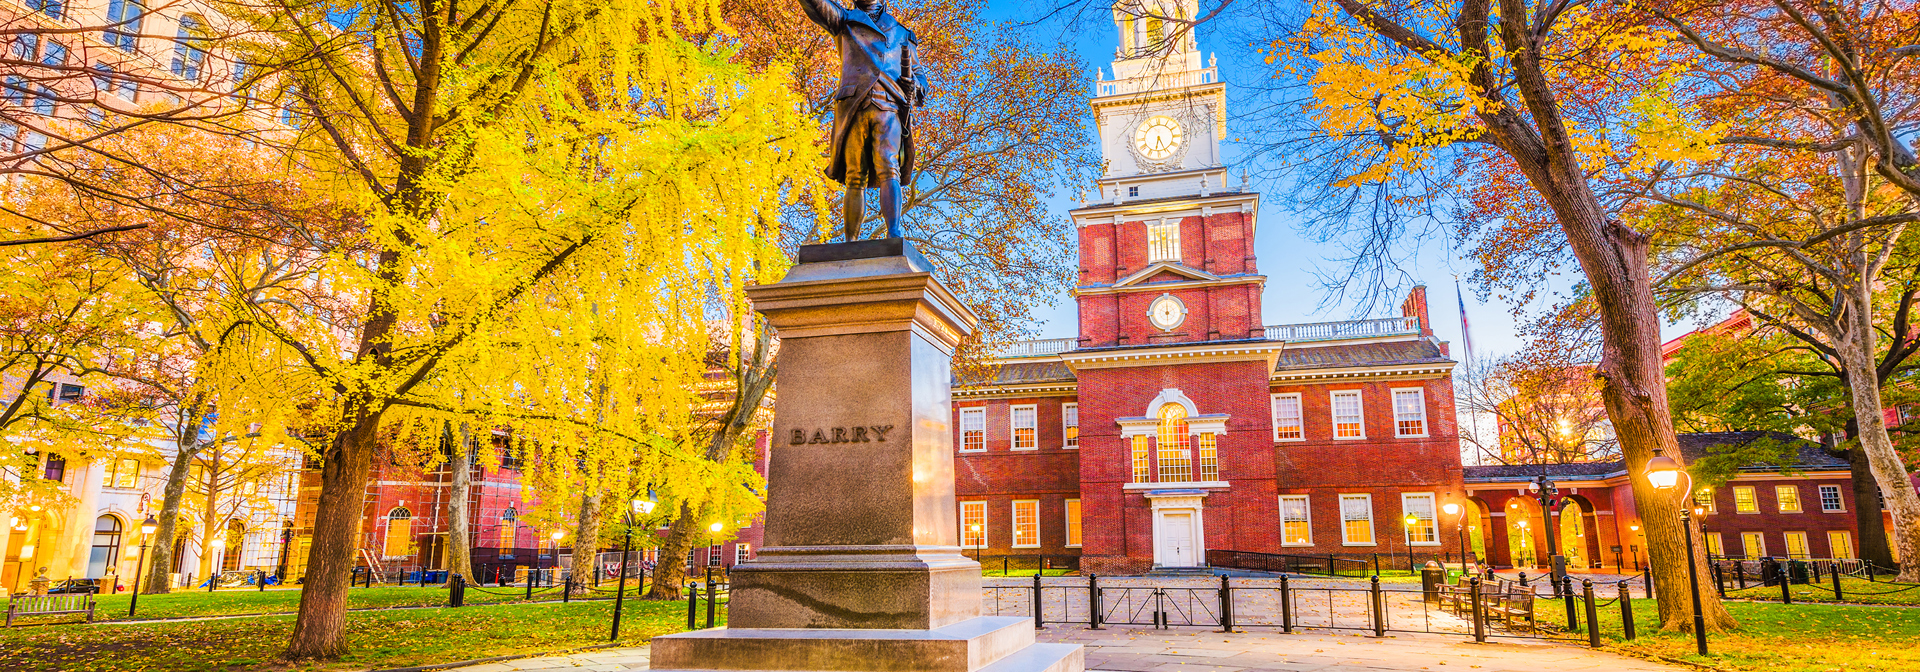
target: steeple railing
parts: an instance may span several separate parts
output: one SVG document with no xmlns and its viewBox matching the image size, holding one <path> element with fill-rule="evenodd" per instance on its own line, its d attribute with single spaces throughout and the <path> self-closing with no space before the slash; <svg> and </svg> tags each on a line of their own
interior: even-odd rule
<svg viewBox="0 0 1920 672">
<path fill-rule="evenodd" d="M 1303 342 L 1411 335 L 1418 335 L 1421 331 L 1419 318 L 1415 316 L 1401 316 L 1388 318 L 1281 325 L 1272 325 L 1265 327 L 1265 335 L 1268 340 L 1280 340 L 1290 342 Z"/>
</svg>

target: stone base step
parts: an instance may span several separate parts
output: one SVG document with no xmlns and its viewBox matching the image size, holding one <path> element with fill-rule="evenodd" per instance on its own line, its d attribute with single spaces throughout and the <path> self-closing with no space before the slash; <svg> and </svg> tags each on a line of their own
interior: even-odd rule
<svg viewBox="0 0 1920 672">
<path fill-rule="evenodd" d="M 750 670 L 768 672 L 978 672 L 1034 646 L 1035 636 L 1031 619 L 1016 617 L 978 617 L 933 630 L 871 629 L 815 629 L 725 628 L 664 635 L 653 639 L 650 662 L 655 670 Z M 1032 669 L 1042 671 L 1065 669 L 1047 666 Z M 1024 671 L 1026 667 L 1003 668 Z"/>
<path fill-rule="evenodd" d="M 977 672 L 1085 672 L 1085 649 L 1079 644 L 1035 643 L 982 669 Z"/>
</svg>

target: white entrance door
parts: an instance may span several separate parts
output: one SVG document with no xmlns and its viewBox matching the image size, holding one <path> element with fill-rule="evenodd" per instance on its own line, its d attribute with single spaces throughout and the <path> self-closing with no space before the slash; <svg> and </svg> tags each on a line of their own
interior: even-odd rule
<svg viewBox="0 0 1920 672">
<path fill-rule="evenodd" d="M 1193 526 L 1193 515 L 1191 511 L 1163 512 L 1160 522 L 1160 556 L 1163 566 L 1172 567 L 1190 567 L 1196 565 Z"/>
</svg>

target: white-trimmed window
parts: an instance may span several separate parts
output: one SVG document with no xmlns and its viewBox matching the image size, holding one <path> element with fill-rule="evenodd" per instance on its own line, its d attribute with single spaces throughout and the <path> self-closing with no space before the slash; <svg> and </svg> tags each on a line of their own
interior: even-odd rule
<svg viewBox="0 0 1920 672">
<path fill-rule="evenodd" d="M 1191 437 L 1185 408 L 1178 404 L 1169 403 L 1162 406 L 1156 438 L 1157 482 L 1186 482 L 1192 480 Z"/>
<path fill-rule="evenodd" d="M 1340 494 L 1340 501 L 1344 545 L 1375 545 L 1373 514 L 1370 494 Z"/>
<path fill-rule="evenodd" d="M 1272 409 L 1274 429 L 1274 437 L 1276 441 L 1293 441 L 1304 440 L 1301 405 L 1301 395 L 1297 393 L 1272 394 Z"/>
<path fill-rule="evenodd" d="M 1758 560 L 1766 555 L 1763 533 L 1759 532 L 1741 532 L 1742 549 L 1746 560 Z"/>
<path fill-rule="evenodd" d="M 1775 486 L 1776 501 L 1779 513 L 1801 513 L 1803 509 L 1801 504 L 1797 485 L 1788 484 Z"/>
<path fill-rule="evenodd" d="M 1396 437 L 1423 437 L 1427 435 L 1427 425 L 1423 389 L 1418 388 L 1392 389 L 1393 408 L 1395 415 Z"/>
<path fill-rule="evenodd" d="M 1036 548 L 1040 546 L 1038 504 L 1038 500 L 1017 500 L 1012 502 L 1012 527 L 1014 535 L 1012 547 L 1017 548 Z"/>
<path fill-rule="evenodd" d="M 1335 439 L 1365 439 L 1365 431 L 1362 398 L 1360 390 L 1346 390 L 1330 392 L 1332 419 Z"/>
<path fill-rule="evenodd" d="M 1077 449 L 1079 436 L 1079 416 L 1077 403 L 1063 403 L 1062 408 L 1062 426 L 1063 448 L 1068 449 Z"/>
<path fill-rule="evenodd" d="M 1180 236 L 1178 219 L 1168 220 L 1164 219 L 1147 224 L 1147 233 L 1149 252 L 1148 263 L 1165 262 L 1178 262 L 1180 258 Z"/>
<path fill-rule="evenodd" d="M 1736 513 L 1743 514 L 1758 513 L 1757 497 L 1753 486 L 1734 486 L 1733 490 L 1736 507 Z"/>
<path fill-rule="evenodd" d="M 737 543 L 735 551 L 736 558 L 735 565 L 746 562 L 751 558 L 751 551 L 749 543 Z"/>
<path fill-rule="evenodd" d="M 411 511 L 404 507 L 394 507 L 387 515 L 388 525 L 383 542 L 383 557 L 403 557 L 409 555 L 413 540 L 411 532 L 412 516 Z"/>
<path fill-rule="evenodd" d="M 1414 517 L 1414 523 L 1406 526 L 1406 543 L 1411 546 L 1435 546 L 1439 545 L 1434 493 L 1401 493 L 1403 519 L 1408 516 Z"/>
<path fill-rule="evenodd" d="M 1070 547 L 1080 547 L 1082 542 L 1081 503 L 1080 499 L 1067 499 L 1064 504 L 1065 516 L 1066 541 L 1065 546 Z"/>
<path fill-rule="evenodd" d="M 1310 499 L 1308 495 L 1281 495 L 1279 500 L 1282 528 L 1282 546 L 1312 546 Z"/>
<path fill-rule="evenodd" d="M 961 511 L 962 535 L 962 546 L 969 548 L 986 548 L 988 536 L 986 513 L 986 502 L 980 501 L 960 502 Z"/>
<path fill-rule="evenodd" d="M 121 488 L 126 489 L 134 488 L 138 485 L 141 469 L 139 460 L 134 458 L 105 459 L 106 469 L 105 477 L 102 482 L 103 487 Z"/>
<path fill-rule="evenodd" d="M 1151 482 L 1151 473 L 1149 451 L 1149 437 L 1143 434 L 1138 434 L 1131 437 L 1130 461 L 1132 473 L 1132 481 L 1136 483 L 1144 483 Z"/>
<path fill-rule="evenodd" d="M 985 450 L 985 407 L 973 407 L 971 408 L 961 408 L 960 413 L 961 442 L 960 451 L 965 452 L 977 452 Z"/>
<path fill-rule="evenodd" d="M 1712 556 L 1725 556 L 1724 546 L 1721 533 L 1714 532 L 1705 534 L 1705 539 L 1709 555 Z"/>
<path fill-rule="evenodd" d="M 722 566 L 722 555 L 723 547 L 720 545 L 713 545 L 708 548 L 706 555 L 708 566 Z"/>
<path fill-rule="evenodd" d="M 1783 532 L 1787 555 L 1791 558 L 1804 560 L 1810 558 L 1806 532 L 1800 531 Z"/>
<path fill-rule="evenodd" d="M 1012 406 L 1010 410 L 1010 421 L 1012 441 L 1012 450 L 1037 450 L 1038 446 L 1037 437 L 1037 406 L 1032 404 Z"/>
<path fill-rule="evenodd" d="M 1840 486 L 1836 485 L 1819 485 L 1818 489 L 1821 503 L 1822 512 L 1845 512 Z"/>
<path fill-rule="evenodd" d="M 1197 461 L 1198 473 L 1197 480 L 1205 482 L 1220 481 L 1218 458 L 1217 437 L 1212 433 L 1202 433 L 1197 436 L 1198 456 Z"/>
<path fill-rule="evenodd" d="M 1855 557 L 1850 531 L 1830 531 L 1826 533 L 1829 546 L 1828 556 L 1835 559 L 1851 559 Z"/>
<path fill-rule="evenodd" d="M 1706 513 L 1716 513 L 1716 509 L 1714 488 L 1710 486 L 1702 486 L 1694 493 L 1694 499 L 1696 507 L 1703 509 Z"/>
</svg>

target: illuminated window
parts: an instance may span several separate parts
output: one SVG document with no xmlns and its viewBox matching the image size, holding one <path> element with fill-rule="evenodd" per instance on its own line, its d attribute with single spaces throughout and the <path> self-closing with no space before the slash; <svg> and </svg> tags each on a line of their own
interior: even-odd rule
<svg viewBox="0 0 1920 672">
<path fill-rule="evenodd" d="M 1062 405 L 1063 441 L 1063 448 L 1074 449 L 1078 448 L 1079 427 L 1078 403 L 1067 403 Z"/>
<path fill-rule="evenodd" d="M 1308 495 L 1284 495 L 1279 497 L 1283 537 L 1282 546 L 1312 546 L 1310 505 Z"/>
<path fill-rule="evenodd" d="M 1829 557 L 1837 559 L 1851 559 L 1855 557 L 1850 531 L 1830 531 L 1826 533 L 1829 546 Z"/>
<path fill-rule="evenodd" d="M 1082 544 L 1081 508 L 1079 499 L 1067 499 L 1065 503 L 1066 527 L 1066 547 L 1078 547 Z"/>
<path fill-rule="evenodd" d="M 102 483 L 103 487 L 124 488 L 133 488 L 137 487 L 140 474 L 140 462 L 135 458 L 106 459 L 106 473 Z"/>
<path fill-rule="evenodd" d="M 1133 435 L 1131 445 L 1131 464 L 1134 483 L 1145 483 L 1151 481 L 1151 474 L 1149 456 L 1148 437 L 1144 435 Z"/>
<path fill-rule="evenodd" d="M 1792 558 L 1804 560 L 1810 558 L 1806 532 L 1784 532 L 1783 537 L 1785 542 L 1787 555 Z"/>
<path fill-rule="evenodd" d="M 1725 556 L 1722 537 L 1720 533 L 1709 533 L 1705 535 L 1708 552 L 1710 556 Z"/>
<path fill-rule="evenodd" d="M 1764 536 L 1759 532 L 1744 532 L 1740 534 L 1743 547 L 1743 552 L 1747 560 L 1758 560 L 1765 555 Z"/>
<path fill-rule="evenodd" d="M 1840 487 L 1836 485 L 1822 485 L 1818 487 L 1823 512 L 1841 512 L 1845 510 Z"/>
<path fill-rule="evenodd" d="M 735 564 L 744 563 L 750 559 L 750 545 L 746 543 L 737 543 L 735 550 Z"/>
<path fill-rule="evenodd" d="M 1373 530 L 1373 518 L 1370 494 L 1341 494 L 1340 499 L 1343 527 L 1343 543 L 1347 545 L 1373 545 L 1375 542 Z"/>
<path fill-rule="evenodd" d="M 1413 389 L 1397 389 L 1392 391 L 1393 405 L 1396 423 L 1396 437 L 1419 437 L 1427 435 L 1423 389 Z"/>
<path fill-rule="evenodd" d="M 969 548 L 986 548 L 988 536 L 986 514 L 986 503 L 978 501 L 961 502 L 961 513 L 963 538 L 962 545 Z"/>
<path fill-rule="evenodd" d="M 514 508 L 510 507 L 503 512 L 498 529 L 498 554 L 502 557 L 509 557 L 513 555 L 516 544 L 517 514 Z"/>
<path fill-rule="evenodd" d="M 1034 450 L 1038 449 L 1037 436 L 1037 407 L 1033 405 L 1017 405 L 1010 408 L 1010 415 L 1013 450 Z"/>
<path fill-rule="evenodd" d="M 1162 220 L 1148 224 L 1149 263 L 1160 262 L 1176 262 L 1180 260 L 1180 251 L 1179 220 Z"/>
<path fill-rule="evenodd" d="M 708 548 L 706 553 L 707 563 L 708 566 L 721 566 L 722 552 L 722 545 L 713 545 Z"/>
<path fill-rule="evenodd" d="M 387 557 L 400 557 L 408 555 L 412 540 L 411 529 L 411 512 L 404 507 L 396 507 L 387 514 L 387 528 L 383 545 L 383 555 Z"/>
<path fill-rule="evenodd" d="M 1334 439 L 1365 439 L 1365 432 L 1362 405 L 1361 392 L 1357 390 L 1331 392 L 1331 410 L 1334 427 Z"/>
<path fill-rule="evenodd" d="M 1216 435 L 1212 433 L 1203 433 L 1198 436 L 1198 463 L 1199 473 L 1198 480 L 1211 482 L 1219 480 L 1217 441 Z"/>
<path fill-rule="evenodd" d="M 1712 513 L 1716 512 L 1714 489 L 1709 486 L 1704 486 L 1696 490 L 1694 497 L 1696 506 L 1703 509 L 1708 513 Z"/>
<path fill-rule="evenodd" d="M 1013 548 L 1039 548 L 1038 500 L 1019 500 L 1012 503 Z"/>
<path fill-rule="evenodd" d="M 1733 488 L 1736 507 L 1736 513 L 1758 513 L 1757 499 L 1754 488 L 1750 486 L 1737 486 Z"/>
<path fill-rule="evenodd" d="M 1802 513 L 1802 506 L 1800 501 L 1798 487 L 1794 485 L 1776 485 L 1775 488 L 1778 511 L 1782 513 Z"/>
<path fill-rule="evenodd" d="M 1407 526 L 1406 536 L 1408 545 L 1438 545 L 1438 532 L 1435 512 L 1434 497 L 1433 493 L 1402 493 L 1402 508 L 1403 516 L 1410 515 L 1414 517 L 1416 522 Z"/>
<path fill-rule="evenodd" d="M 1303 431 L 1300 394 L 1296 393 L 1272 394 L 1273 418 L 1275 433 L 1275 440 L 1300 440 L 1304 438 Z"/>
<path fill-rule="evenodd" d="M 985 409 L 980 407 L 961 409 L 960 414 L 961 442 L 961 452 L 976 452 L 985 450 L 984 436 L 985 420 Z"/>
<path fill-rule="evenodd" d="M 1185 482 L 1191 480 L 1191 441 L 1185 408 L 1178 404 L 1169 403 L 1162 406 L 1156 440 L 1158 471 L 1157 482 Z"/>
</svg>

